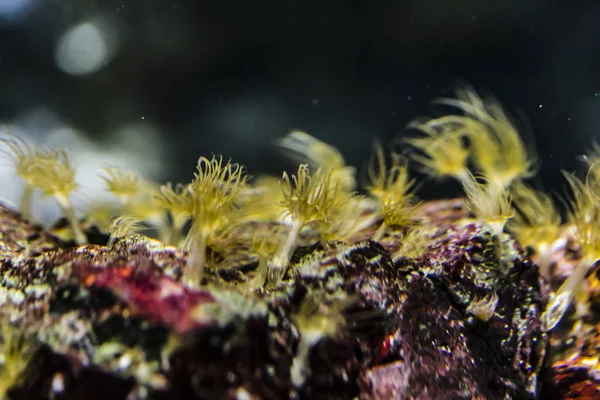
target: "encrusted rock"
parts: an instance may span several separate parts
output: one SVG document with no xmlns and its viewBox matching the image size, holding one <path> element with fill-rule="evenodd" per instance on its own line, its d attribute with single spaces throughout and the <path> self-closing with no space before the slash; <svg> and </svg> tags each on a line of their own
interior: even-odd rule
<svg viewBox="0 0 600 400">
<path fill-rule="evenodd" d="M 421 257 L 392 261 L 391 254 L 400 244 L 397 236 L 391 235 L 380 243 L 364 240 L 354 244 L 319 242 L 297 248 L 285 278 L 274 288 L 244 289 L 257 266 L 254 256 L 236 254 L 237 263 L 222 261 L 229 267 L 207 271 L 207 284 L 196 290 L 184 286 L 181 281 L 186 256 L 185 252 L 139 236 L 126 237 L 109 248 L 104 243 L 76 247 L 21 219 L 17 214 L 1 208 L 0 238 L 2 282 L 0 295 L 2 314 L 23 331 L 34 354 L 22 380 L 7 392 L 10 399 L 143 399 L 197 398 L 202 399 L 354 399 L 474 399 L 537 398 L 542 389 L 548 337 L 541 329 L 540 317 L 547 303 L 548 287 L 542 282 L 536 266 L 508 236 L 504 238 L 509 267 L 502 266 L 493 237 L 478 223 L 466 221 L 462 202 L 430 203 L 428 216 L 438 229 Z"/>
</svg>

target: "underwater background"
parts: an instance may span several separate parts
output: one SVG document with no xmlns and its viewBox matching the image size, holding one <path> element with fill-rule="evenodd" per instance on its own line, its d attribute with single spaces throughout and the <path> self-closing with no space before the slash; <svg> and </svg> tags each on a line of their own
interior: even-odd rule
<svg viewBox="0 0 600 400">
<path fill-rule="evenodd" d="M 535 184 L 547 190 L 565 193 L 560 169 L 574 170 L 581 166 L 577 159 L 600 134 L 600 3 L 593 1 L 501 1 L 386 0 L 375 2 L 339 0 L 331 1 L 305 0 L 225 1 L 169 0 L 0 0 L 0 121 L 6 132 L 51 145 L 64 145 L 72 152 L 84 192 L 80 202 L 105 190 L 96 170 L 110 163 L 137 169 L 145 176 L 160 181 L 188 181 L 199 155 L 222 154 L 246 166 L 252 174 L 279 174 L 282 168 L 293 168 L 276 150 L 272 140 L 298 128 L 339 148 L 348 163 L 363 171 L 376 137 L 389 147 L 406 133 L 405 125 L 415 117 L 435 114 L 441 107 L 430 104 L 436 97 L 452 95 L 455 88 L 466 81 L 483 95 L 491 94 L 504 105 L 531 146 L 536 148 L 540 169 Z M 436 182 L 422 176 L 419 196 L 429 198 L 459 195 L 459 186 L 451 182 Z M 22 189 L 8 163 L 0 171 L 3 199 L 15 203 Z M 49 202 L 38 217 L 53 219 L 58 213 Z"/>
</svg>

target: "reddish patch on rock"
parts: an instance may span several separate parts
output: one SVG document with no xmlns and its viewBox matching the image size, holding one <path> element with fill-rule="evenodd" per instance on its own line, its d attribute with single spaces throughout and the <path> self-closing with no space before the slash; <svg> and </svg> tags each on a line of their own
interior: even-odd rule
<svg viewBox="0 0 600 400">
<path fill-rule="evenodd" d="M 201 304 L 216 303 L 214 298 L 209 292 L 190 289 L 171 278 L 161 274 L 132 266 L 124 266 L 122 267 L 88 268 L 78 268 L 78 275 L 81 283 L 87 287 L 94 286 L 110 290 L 117 297 L 127 304 L 132 315 L 145 317 L 154 322 L 158 322 L 170 327 L 180 333 L 184 333 L 210 325 L 213 321 L 209 319 L 203 321 L 193 315 L 193 310 Z"/>
<path fill-rule="evenodd" d="M 589 400 L 600 398 L 600 384 L 591 376 L 586 368 L 564 364 L 554 366 L 554 383 L 559 393 L 561 399 L 570 400 L 570 399 Z"/>
</svg>

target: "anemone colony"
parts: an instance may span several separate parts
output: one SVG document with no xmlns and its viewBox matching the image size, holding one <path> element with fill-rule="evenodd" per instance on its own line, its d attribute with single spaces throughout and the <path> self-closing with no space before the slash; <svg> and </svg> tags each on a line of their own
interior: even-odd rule
<svg viewBox="0 0 600 400">
<path fill-rule="evenodd" d="M 125 237 L 141 237 L 143 231 L 167 245 L 185 249 L 188 253 L 182 281 L 191 292 L 223 285 L 242 294 L 264 294 L 276 288 L 290 271 L 292 258 L 299 243 L 340 242 L 351 244 L 366 240 L 400 243 L 389 255 L 394 262 L 417 258 L 427 250 L 431 239 L 441 229 L 432 223 L 415 194 L 415 179 L 409 176 L 409 165 L 412 161 L 425 173 L 435 178 L 454 178 L 463 186 L 470 215 L 461 222 L 477 221 L 493 238 L 496 257 L 495 274 L 506 274 L 515 257 L 509 242 L 514 238 L 521 246 L 529 248 L 543 276 L 548 276 L 552 261 L 553 245 L 564 231 L 575 241 L 582 255 L 575 270 L 551 295 L 542 320 L 545 332 L 551 331 L 559 323 L 590 268 L 600 257 L 600 150 L 596 148 L 584 158 L 589 168 L 584 180 L 565 172 L 573 196 L 568 205 L 568 216 L 565 225 L 550 196 L 524 183 L 536 172 L 535 155 L 524 143 L 513 123 L 495 99 L 482 99 L 471 89 L 461 89 L 456 98 L 437 100 L 457 112 L 437 118 L 420 118 L 407 125 L 414 135 L 404 140 L 412 149 L 407 158 L 393 152 L 388 158 L 380 144 L 375 145 L 374 157 L 368 169 L 364 191 L 359 193 L 355 169 L 347 165 L 337 149 L 303 132 L 292 132 L 277 143 L 300 166 L 294 174 L 283 173 L 282 178 L 249 176 L 243 166 L 218 156 L 200 158 L 193 178 L 190 183 L 158 185 L 147 181 L 134 172 L 110 165 L 101 172 L 108 191 L 116 197 L 114 204 L 91 204 L 84 220 L 77 220 L 69 199 L 77 189 L 74 169 L 66 152 L 27 144 L 18 138 L 3 138 L 4 152 L 26 184 L 20 212 L 28 219 L 31 215 L 31 194 L 36 190 L 55 198 L 71 228 L 67 236 L 78 245 L 85 245 L 89 225 L 110 233 L 109 248 Z M 291 380 L 297 387 L 307 378 L 307 358 L 311 347 L 346 323 L 340 315 L 348 299 L 334 307 L 321 308 L 318 293 L 309 293 L 292 319 L 302 334 L 297 354 L 292 363 Z M 221 260 L 234 257 L 240 246 L 257 258 L 257 267 L 233 284 L 224 278 Z M 22 370 L 23 357 L 14 357 L 14 336 L 5 320 L 2 331 L 4 359 L 1 379 L 18 383 L 16 371 Z M 491 319 L 499 298 L 493 293 L 469 304 L 467 311 L 482 321 Z M 239 226 L 257 224 L 251 235 L 239 237 Z"/>
</svg>

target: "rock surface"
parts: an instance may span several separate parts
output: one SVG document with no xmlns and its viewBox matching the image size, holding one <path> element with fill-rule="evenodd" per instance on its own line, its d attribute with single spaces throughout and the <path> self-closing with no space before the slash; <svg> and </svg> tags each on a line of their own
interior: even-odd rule
<svg viewBox="0 0 600 400">
<path fill-rule="evenodd" d="M 391 255 L 402 242 L 401 236 L 389 235 L 380 244 L 359 238 L 348 243 L 311 241 L 297 248 L 285 278 L 277 287 L 247 291 L 247 284 L 257 266 L 256 256 L 241 249 L 234 256 L 214 255 L 224 268 L 208 271 L 208 283 L 197 290 L 186 288 L 180 281 L 187 256 L 183 251 L 140 236 L 125 237 L 109 248 L 100 234 L 95 237 L 98 244 L 76 247 L 47 231 L 29 224 L 16 213 L 0 207 L 1 314 L 27 339 L 33 354 L 22 380 L 8 390 L 9 399 L 185 399 L 474 399 L 539 398 L 544 383 L 553 381 L 544 365 L 550 338 L 541 330 L 540 317 L 546 305 L 549 289 L 524 251 L 507 236 L 503 240 L 509 254 L 509 265 L 500 265 L 495 240 L 476 222 L 467 220 L 461 200 L 425 204 L 424 209 L 437 229 L 422 256 L 392 261 Z"/>
</svg>

